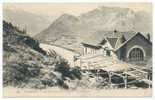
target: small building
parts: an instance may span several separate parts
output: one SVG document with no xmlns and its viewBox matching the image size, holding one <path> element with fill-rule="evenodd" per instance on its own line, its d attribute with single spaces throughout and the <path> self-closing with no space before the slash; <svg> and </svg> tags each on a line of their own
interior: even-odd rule
<svg viewBox="0 0 155 100">
<path fill-rule="evenodd" d="M 142 34 L 139 32 L 130 31 L 128 32 L 119 32 L 115 30 L 116 31 L 102 32 L 97 33 L 94 35 L 91 36 L 93 37 L 89 37 L 88 40 L 86 40 L 82 42 L 83 48 L 82 55 L 96 55 L 98 54 L 106 56 L 110 56 L 115 59 L 118 59 L 124 61 L 148 61 L 146 60 L 152 57 L 152 44 L 149 34 L 147 37 Z"/>
</svg>

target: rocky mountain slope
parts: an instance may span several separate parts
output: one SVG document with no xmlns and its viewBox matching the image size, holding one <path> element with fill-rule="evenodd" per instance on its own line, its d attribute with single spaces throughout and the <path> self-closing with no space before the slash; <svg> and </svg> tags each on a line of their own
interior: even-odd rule
<svg viewBox="0 0 155 100">
<path fill-rule="evenodd" d="M 46 17 L 34 14 L 26 11 L 14 9 L 3 9 L 3 19 L 14 24 L 15 25 L 21 28 L 26 28 L 29 34 L 29 35 L 33 36 L 41 31 L 47 27 L 48 27 L 48 26 L 50 23 L 49 19 L 46 15 Z"/>
</svg>

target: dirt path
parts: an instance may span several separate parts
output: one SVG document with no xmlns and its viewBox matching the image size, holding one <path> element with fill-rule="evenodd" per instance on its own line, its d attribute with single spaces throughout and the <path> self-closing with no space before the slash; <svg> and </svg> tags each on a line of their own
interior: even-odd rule
<svg viewBox="0 0 155 100">
<path fill-rule="evenodd" d="M 48 52 L 49 50 L 53 50 L 58 54 L 67 60 L 68 60 L 69 63 L 72 68 L 74 65 L 74 56 L 78 54 L 77 53 L 70 50 L 68 50 L 64 48 L 53 45 L 50 45 L 41 43 L 39 46 L 41 47 L 39 48 L 43 48 L 42 49 Z"/>
</svg>

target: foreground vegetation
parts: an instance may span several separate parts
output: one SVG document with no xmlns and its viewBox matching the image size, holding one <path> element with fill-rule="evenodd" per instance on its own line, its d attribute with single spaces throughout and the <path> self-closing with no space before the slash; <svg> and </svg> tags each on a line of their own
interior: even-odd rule
<svg viewBox="0 0 155 100">
<path fill-rule="evenodd" d="M 26 35 L 25 31 L 20 29 L 5 21 L 3 21 L 3 85 L 6 86 L 20 87 L 37 88 L 43 88 L 55 86 L 58 86 L 62 88 L 69 88 L 67 84 L 65 82 L 66 78 L 73 79 L 80 79 L 80 72 L 76 71 L 76 69 L 70 69 L 69 65 L 65 59 L 56 54 L 52 54 L 47 56 L 45 51 L 44 51 L 40 48 L 39 47 L 39 42 L 30 37 Z"/>
</svg>

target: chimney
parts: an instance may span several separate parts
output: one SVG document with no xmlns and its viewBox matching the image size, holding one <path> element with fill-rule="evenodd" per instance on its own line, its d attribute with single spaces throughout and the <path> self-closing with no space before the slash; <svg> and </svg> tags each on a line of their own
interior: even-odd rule
<svg viewBox="0 0 155 100">
<path fill-rule="evenodd" d="M 117 32 L 116 28 L 113 33 L 113 35 L 114 37 Z"/>
<path fill-rule="evenodd" d="M 150 42 L 150 34 L 148 32 L 147 37 L 147 38 Z"/>
</svg>

